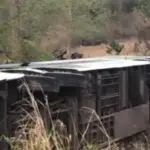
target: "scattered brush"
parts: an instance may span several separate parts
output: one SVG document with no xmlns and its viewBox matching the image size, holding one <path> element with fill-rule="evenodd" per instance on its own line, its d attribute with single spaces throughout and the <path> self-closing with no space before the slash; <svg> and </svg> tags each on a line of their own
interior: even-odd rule
<svg viewBox="0 0 150 150">
<path fill-rule="evenodd" d="M 112 54 L 114 51 L 116 55 L 118 55 L 123 51 L 124 47 L 124 45 L 120 44 L 118 43 L 120 42 L 118 42 L 114 40 L 110 43 L 109 48 L 108 46 L 106 51 L 108 54 Z"/>
<path fill-rule="evenodd" d="M 19 125 L 14 138 L 11 138 L 11 142 L 12 150 L 54 150 L 52 149 L 61 150 L 69 150 L 70 142 L 68 141 L 70 141 L 68 137 L 64 137 L 61 135 L 59 133 L 56 129 L 59 125 L 60 128 L 62 125 L 63 124 L 59 121 L 53 122 L 52 124 L 52 128 L 48 133 L 48 129 L 46 129 L 44 120 L 43 119 L 39 110 L 37 102 L 27 86 L 28 85 L 25 85 L 28 93 L 30 97 L 30 105 L 31 105 L 33 109 L 32 112 L 26 112 L 26 114 L 18 123 Z M 49 119 L 51 119 L 51 116 L 49 116 Z M 65 142 L 64 144 L 64 140 L 65 138 Z"/>
<path fill-rule="evenodd" d="M 51 130 L 48 130 L 43 119 L 36 100 L 30 91 L 30 90 L 26 84 L 25 86 L 26 88 L 30 98 L 30 108 L 32 105 L 32 112 L 26 112 L 26 115 L 18 122 L 19 124 L 15 134 L 15 137 L 7 139 L 7 140 L 10 144 L 12 148 L 12 150 L 72 150 L 71 147 L 71 137 L 67 135 L 64 135 L 62 131 L 63 131 L 65 127 L 62 121 L 60 120 L 52 120 L 51 113 L 51 111 L 49 107 L 47 99 L 45 97 L 45 101 L 46 105 L 42 104 L 45 110 L 46 109 L 47 109 L 49 117 L 50 122 L 51 120 Z M 108 147 L 104 149 L 109 150 L 117 150 L 122 149 L 120 150 L 125 150 L 124 146 L 120 148 L 118 146 L 109 136 L 104 127 L 99 116 L 98 116 L 94 110 L 87 108 L 82 108 L 89 111 L 91 115 L 89 119 L 89 121 L 85 130 L 81 137 L 77 150 L 79 150 L 81 145 L 84 143 L 86 143 L 83 149 L 84 150 L 101 150 L 101 148 L 97 145 L 93 144 L 88 141 L 86 141 L 85 137 L 88 130 L 93 117 L 96 118 L 99 123 L 99 128 L 103 134 L 107 137 L 108 141 Z M 133 144 L 132 149 L 135 150 L 147 150 L 150 148 L 144 149 L 145 145 L 136 143 L 137 144 Z"/>
</svg>

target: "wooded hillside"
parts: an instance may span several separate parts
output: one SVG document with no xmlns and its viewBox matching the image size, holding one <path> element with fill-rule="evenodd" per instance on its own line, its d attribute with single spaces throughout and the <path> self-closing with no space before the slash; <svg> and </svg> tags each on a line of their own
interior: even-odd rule
<svg viewBox="0 0 150 150">
<path fill-rule="evenodd" d="M 82 44 L 85 45 L 89 45 L 93 44 L 98 45 L 102 43 L 107 43 L 115 39 L 123 39 L 135 36 L 139 37 L 145 40 L 149 40 L 150 36 L 150 1 L 148 0 L 1 0 L 0 5 L 0 48 L 1 58 L 7 58 L 14 61 L 33 60 L 51 60 L 51 51 L 58 49 L 67 49 L 69 54 L 70 49 Z"/>
</svg>

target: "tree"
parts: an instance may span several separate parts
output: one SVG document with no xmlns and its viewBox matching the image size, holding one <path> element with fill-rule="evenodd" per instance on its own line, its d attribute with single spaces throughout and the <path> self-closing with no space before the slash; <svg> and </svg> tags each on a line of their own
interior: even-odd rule
<svg viewBox="0 0 150 150">
<path fill-rule="evenodd" d="M 13 58 L 18 60 L 23 57 L 19 55 L 25 55 L 25 50 L 27 55 L 31 54 L 26 50 L 30 51 L 29 48 L 33 51 L 37 50 L 38 51 L 42 51 L 40 48 L 40 40 L 43 35 L 53 38 L 57 36 L 58 27 L 65 31 L 64 33 L 68 37 L 65 46 L 69 56 L 71 48 L 77 43 L 80 43 L 84 39 L 89 39 L 91 40 L 102 39 L 106 37 L 107 26 L 109 19 L 111 15 L 110 10 L 105 7 L 105 0 L 73 0 L 19 0 L 7 0 L 10 4 L 7 6 L 5 3 L 5 8 L 9 14 L 5 16 L 9 17 L 6 22 L 10 25 L 10 30 L 8 35 L 7 33 L 8 38 L 1 39 L 12 39 L 5 45 L 9 45 L 11 52 L 10 54 L 14 57 Z M 36 54 L 36 52 L 33 53 Z M 39 59 L 39 57 L 36 58 Z"/>
<path fill-rule="evenodd" d="M 100 38 L 104 38 L 107 27 L 107 24 L 110 17 L 110 11 L 108 10 L 104 7 L 105 1 L 103 0 L 98 1 L 96 0 L 90 0 L 92 1 L 86 0 L 75 0 L 77 1 L 72 0 L 68 0 L 67 7 L 68 8 L 64 10 L 64 12 L 68 12 L 66 16 L 66 20 L 67 20 L 69 34 L 68 38 L 69 38 L 68 46 L 68 50 L 70 50 L 73 45 L 73 42 L 77 40 L 78 40 L 80 43 L 82 39 L 86 39 L 95 40 Z"/>
<path fill-rule="evenodd" d="M 148 0 L 136 0 L 136 6 L 137 10 L 138 10 L 143 13 L 147 16 L 150 17 L 150 1 Z"/>
<path fill-rule="evenodd" d="M 21 58 L 26 56 L 28 60 L 29 58 L 31 56 L 35 55 L 33 60 L 41 58 L 37 55 L 41 51 L 39 48 L 38 42 L 37 40 L 38 34 L 42 33 L 49 25 L 48 26 L 45 20 L 44 22 L 44 17 L 47 21 L 48 15 L 46 19 L 44 16 L 44 9 L 45 11 L 47 10 L 43 7 L 47 5 L 48 4 L 45 4 L 43 0 L 42 5 L 41 4 L 39 0 L 22 0 L 24 1 L 18 0 L 13 0 L 11 1 L 7 0 L 6 3 L 2 3 L 1 5 L 3 10 L 1 15 L 0 32 L 1 32 L 0 39 L 0 43 L 1 53 L 3 52 L 8 57 L 15 60 L 23 60 L 19 58 Z M 45 55 L 47 54 L 43 51 L 42 53 Z M 8 6 L 8 2 L 10 3 Z M 27 55 L 30 55 L 29 57 Z M 43 57 L 46 58 L 45 56 Z"/>
</svg>

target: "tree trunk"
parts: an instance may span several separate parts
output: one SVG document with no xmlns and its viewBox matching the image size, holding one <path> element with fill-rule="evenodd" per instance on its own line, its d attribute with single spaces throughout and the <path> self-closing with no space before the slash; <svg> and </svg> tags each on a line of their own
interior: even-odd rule
<svg viewBox="0 0 150 150">
<path fill-rule="evenodd" d="M 67 58 L 71 59 L 69 58 L 71 58 L 71 54 L 72 42 L 72 0 L 68 0 L 68 36 L 67 49 Z"/>
</svg>

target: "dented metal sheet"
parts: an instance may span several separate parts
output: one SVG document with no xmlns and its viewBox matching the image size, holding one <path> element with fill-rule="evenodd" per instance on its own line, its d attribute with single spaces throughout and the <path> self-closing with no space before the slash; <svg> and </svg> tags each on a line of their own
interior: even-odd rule
<svg viewBox="0 0 150 150">
<path fill-rule="evenodd" d="M 142 59 L 150 59 L 150 56 L 105 56 L 101 57 L 97 57 L 89 58 L 75 59 L 71 60 L 73 59 L 65 60 L 60 60 L 48 61 L 36 62 L 32 62 L 28 64 L 32 66 L 37 65 L 46 65 L 59 64 L 63 64 L 61 63 L 65 64 L 69 64 L 72 63 L 70 64 L 78 63 L 91 62 L 106 61 L 111 61 L 118 60 L 116 61 L 121 60 L 133 60 L 141 58 Z"/>
<path fill-rule="evenodd" d="M 40 91 L 42 90 L 48 92 L 58 92 L 59 90 L 59 86 L 56 79 L 52 77 L 41 76 L 33 75 L 26 75 L 25 78 L 27 82 L 28 83 L 30 88 L 35 91 Z"/>
<path fill-rule="evenodd" d="M 25 77 L 24 76 L 24 74 L 15 73 L 11 74 L 13 73 L 8 73 L 0 72 L 0 81 L 6 80 L 7 81 L 18 79 Z"/>
<path fill-rule="evenodd" d="M 14 69 L 12 70 L 17 70 L 30 72 L 43 74 L 48 73 L 47 71 L 43 70 L 36 69 L 30 68 L 17 68 L 19 69 Z"/>
<path fill-rule="evenodd" d="M 0 69 L 8 69 L 27 68 L 28 71 L 30 67 L 31 68 L 50 68 L 70 70 L 82 71 L 99 70 L 115 68 L 120 68 L 136 66 L 146 65 L 150 65 L 150 62 L 148 61 L 149 57 L 141 56 L 104 56 L 106 57 L 88 58 L 79 59 L 71 60 L 61 60 L 49 61 L 33 62 L 27 63 L 27 64 L 23 66 L 20 64 L 8 64 L 0 65 Z M 137 59 L 139 60 L 136 60 Z"/>
<path fill-rule="evenodd" d="M 67 63 L 62 61 L 61 65 L 60 63 L 56 64 L 58 63 L 41 64 L 37 65 L 32 65 L 32 64 L 28 67 L 39 68 L 48 68 L 59 69 L 63 69 L 74 70 L 82 72 L 86 71 L 99 70 L 109 69 L 116 68 L 121 68 L 137 66 L 150 65 L 150 62 L 146 61 L 142 61 L 128 60 L 105 60 L 99 59 L 101 60 L 95 60 L 91 61 L 93 60 L 79 62 L 75 62 Z"/>
<path fill-rule="evenodd" d="M 144 104 L 130 109 L 127 109 L 125 110 L 114 114 L 115 118 L 115 137 L 118 138 L 124 138 L 130 136 L 134 134 L 145 130 L 148 129 L 149 125 L 149 106 L 148 104 Z"/>
<path fill-rule="evenodd" d="M 17 68 L 15 69 L 3 69 L 0 71 L 5 72 L 9 72 L 13 73 L 11 72 L 20 73 L 33 73 L 40 74 L 44 74 L 48 73 L 48 71 L 36 69 L 30 68 Z"/>
</svg>

